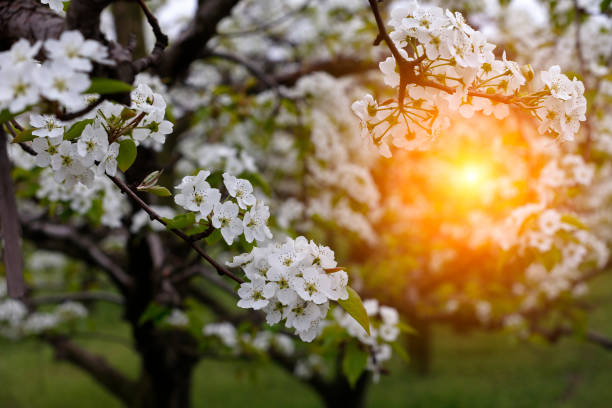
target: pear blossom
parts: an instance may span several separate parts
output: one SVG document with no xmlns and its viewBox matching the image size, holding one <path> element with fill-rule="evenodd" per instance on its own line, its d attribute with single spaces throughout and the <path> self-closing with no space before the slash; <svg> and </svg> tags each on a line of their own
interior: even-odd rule
<svg viewBox="0 0 612 408">
<path fill-rule="evenodd" d="M 108 148 L 109 146 L 107 132 L 101 127 L 94 127 L 89 123 L 84 129 L 80 137 L 77 142 L 77 151 L 84 161 L 93 164 L 94 161 L 101 161 L 107 154 Z"/>
<path fill-rule="evenodd" d="M 44 48 L 47 53 L 49 58 L 59 63 L 70 70 L 83 71 L 89 72 L 92 68 L 91 60 L 101 62 L 105 62 L 107 55 L 106 47 L 95 41 L 84 38 L 80 31 L 64 31 L 58 40 L 52 39 L 45 41 Z"/>
<path fill-rule="evenodd" d="M 255 204 L 256 200 L 255 196 L 252 194 L 253 190 L 251 183 L 247 180 L 243 179 L 239 179 L 233 176 L 228 173 L 224 173 L 223 176 L 224 183 L 230 195 L 236 199 L 238 205 L 241 209 L 245 209 Z"/>
<path fill-rule="evenodd" d="M 41 137 L 54 137 L 63 136 L 64 132 L 64 124 L 53 116 L 49 115 L 31 114 L 30 119 L 30 125 L 35 129 L 32 133 L 33 135 Z"/>
<path fill-rule="evenodd" d="M 268 206 L 259 200 L 244 216 L 243 221 L 243 231 L 246 242 L 251 242 L 254 240 L 261 241 L 272 238 L 272 234 L 267 224 L 270 214 Z"/>
<path fill-rule="evenodd" d="M 215 188 L 211 188 L 209 184 L 206 180 L 211 173 L 202 169 L 196 176 L 187 176 L 183 178 L 181 183 L 175 188 L 181 191 L 175 195 L 174 199 L 177 204 L 190 211 L 197 211 L 201 217 L 207 217 L 219 202 L 221 197 L 219 190 Z"/>
<path fill-rule="evenodd" d="M 251 308 L 257 310 L 261 309 L 268 305 L 269 299 L 273 296 L 275 291 L 274 287 L 271 283 L 267 283 L 264 278 L 255 278 L 249 282 L 242 283 L 238 291 L 240 298 L 237 305 L 242 308 Z"/>
<path fill-rule="evenodd" d="M 219 229 L 223 237 L 228 245 L 230 246 L 234 239 L 243 232 L 243 224 L 238 217 L 239 209 L 237 205 L 232 202 L 225 202 L 223 203 L 215 203 L 213 209 L 213 214 L 211 220 L 213 226 Z"/>
<path fill-rule="evenodd" d="M 62 143 L 64 139 L 60 136 L 55 137 L 40 137 L 33 140 L 32 145 L 33 150 L 37 153 L 36 158 L 36 165 L 40 167 L 46 167 L 50 165 L 53 157 L 57 155 L 59 151 L 59 147 Z"/>
</svg>

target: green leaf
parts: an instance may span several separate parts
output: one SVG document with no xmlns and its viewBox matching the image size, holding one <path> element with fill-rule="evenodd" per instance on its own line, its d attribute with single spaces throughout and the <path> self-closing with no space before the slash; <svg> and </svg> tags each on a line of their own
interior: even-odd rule
<svg viewBox="0 0 612 408">
<path fill-rule="evenodd" d="M 353 388 L 361 375 L 362 375 L 367 365 L 368 357 L 368 353 L 362 349 L 356 341 L 352 341 L 347 344 L 342 363 L 342 367 L 343 373 L 346 377 L 351 387 Z"/>
<path fill-rule="evenodd" d="M 203 220 L 200 220 L 199 223 L 198 223 L 188 230 L 185 232 L 189 235 L 194 235 L 202 233 L 207 230 L 209 226 L 208 223 Z"/>
<path fill-rule="evenodd" d="M 166 227 L 169 229 L 183 229 L 192 226 L 195 222 L 195 213 L 191 213 L 180 214 L 171 219 L 167 218 L 163 218 L 167 223 Z"/>
<path fill-rule="evenodd" d="M 561 221 L 565 223 L 576 227 L 580 229 L 589 229 L 582 222 L 581 220 L 576 217 L 572 215 L 566 214 L 565 214 L 561 216 Z"/>
<path fill-rule="evenodd" d="M 602 1 L 600 4 L 600 9 L 601 13 L 606 13 L 608 9 L 609 9 L 611 4 L 611 0 L 602 0 Z"/>
<path fill-rule="evenodd" d="M 93 78 L 92 77 L 90 87 L 83 93 L 88 94 L 101 94 L 99 95 L 110 94 L 123 93 L 130 92 L 133 88 L 130 84 L 117 80 L 106 78 Z"/>
<path fill-rule="evenodd" d="M 404 347 L 398 342 L 397 341 L 390 344 L 394 352 L 399 355 L 402 360 L 407 363 L 411 362 L 410 361 L 410 358 L 408 353 Z"/>
<path fill-rule="evenodd" d="M 155 323 L 159 322 L 171 312 L 170 309 L 162 305 L 152 302 L 147 307 L 139 319 L 139 326 L 151 321 Z"/>
<path fill-rule="evenodd" d="M 3 109 L 5 110 L 0 111 L 0 124 L 2 124 L 9 121 L 23 112 L 23 111 L 15 113 L 11 113 L 8 109 Z"/>
<path fill-rule="evenodd" d="M 414 334 L 414 335 L 418 334 L 416 330 L 414 328 L 407 324 L 403 322 L 398 322 L 398 324 L 397 325 L 400 330 L 400 331 L 404 332 L 408 334 Z"/>
<path fill-rule="evenodd" d="M 136 158 L 137 154 L 137 148 L 134 141 L 131 139 L 126 139 L 120 142 L 119 152 L 117 158 L 118 167 L 124 172 L 128 170 L 134 162 Z"/>
<path fill-rule="evenodd" d="M 35 139 L 37 137 L 32 134 L 32 132 L 36 129 L 27 129 L 25 130 L 17 133 L 16 137 L 12 139 L 12 143 L 20 143 L 30 141 Z"/>
<path fill-rule="evenodd" d="M 348 299 L 344 300 L 338 300 L 338 304 L 350 315 L 364 328 L 368 335 L 370 334 L 370 324 L 368 316 L 361 299 L 359 295 L 355 290 L 350 287 L 346 287 L 349 295 Z"/>
<path fill-rule="evenodd" d="M 137 190 L 148 192 L 155 195 L 162 197 L 167 197 L 172 195 L 170 191 L 166 188 L 162 186 L 153 186 L 145 188 L 140 188 Z"/>
<path fill-rule="evenodd" d="M 94 123 L 94 119 L 86 119 L 81 121 L 77 122 L 71 126 L 69 130 L 64 134 L 64 140 L 68 140 L 70 141 L 79 137 L 80 137 L 84 129 L 88 124 L 92 124 Z"/>
<path fill-rule="evenodd" d="M 209 236 L 205 238 L 205 241 L 207 245 L 212 245 L 218 242 L 223 238 L 219 229 L 215 229 Z"/>
</svg>

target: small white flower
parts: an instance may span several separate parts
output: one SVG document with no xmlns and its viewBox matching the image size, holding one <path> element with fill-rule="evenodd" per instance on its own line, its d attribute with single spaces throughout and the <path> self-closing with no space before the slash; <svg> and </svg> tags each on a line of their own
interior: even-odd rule
<svg viewBox="0 0 612 408">
<path fill-rule="evenodd" d="M 32 145 L 33 150 L 37 153 L 36 158 L 36 165 L 40 167 L 46 167 L 50 165 L 52 157 L 58 154 L 59 150 L 59 147 L 63 140 L 61 136 L 56 137 L 40 137 L 33 140 Z"/>
<path fill-rule="evenodd" d="M 321 304 L 327 301 L 331 286 L 331 282 L 330 279 L 323 271 L 313 267 L 303 269 L 301 277 L 297 277 L 292 280 L 292 286 L 301 298 L 307 301 L 311 301 L 317 304 Z"/>
<path fill-rule="evenodd" d="M 37 83 L 40 88 L 40 92 L 49 99 L 57 101 L 69 108 L 79 108 L 84 103 L 81 94 L 89 88 L 90 84 L 89 77 L 85 74 L 73 71 L 69 66 L 56 62 L 49 64 L 45 64 L 41 69 L 36 72 Z"/>
<path fill-rule="evenodd" d="M 105 156 L 109 146 L 107 132 L 101 127 L 94 127 L 90 124 L 87 124 L 77 142 L 77 149 L 78 153 L 83 159 L 84 163 L 93 164 L 94 161 L 101 161 Z"/>
<path fill-rule="evenodd" d="M 153 92 L 149 86 L 141 83 L 137 87 L 131 94 L 132 102 L 132 107 L 138 110 L 148 113 L 164 113 L 166 109 L 166 104 L 162 96 Z"/>
<path fill-rule="evenodd" d="M 205 325 L 203 329 L 203 334 L 206 336 L 215 336 L 219 338 L 224 345 L 230 348 L 235 348 L 238 344 L 238 339 L 237 335 L 236 330 L 231 323 L 225 322 L 220 323 L 213 323 Z"/>
<path fill-rule="evenodd" d="M 267 238 L 272 239 L 272 234 L 267 225 L 267 222 L 270 215 L 268 206 L 259 201 L 244 215 L 243 222 L 244 235 L 247 242 L 252 242 L 254 239 L 258 241 L 263 241 Z"/>
<path fill-rule="evenodd" d="M 31 45 L 27 39 L 21 39 L 12 45 L 9 51 L 0 52 L 0 67 L 6 67 L 19 68 L 29 63 L 34 63 L 34 58 L 39 51 L 42 44 L 41 42 L 36 42 L 35 44 Z"/>
<path fill-rule="evenodd" d="M 42 115 L 33 113 L 30 117 L 30 124 L 33 128 L 37 128 L 32 133 L 33 135 L 43 137 L 52 137 L 63 136 L 64 132 L 64 124 L 53 116 L 49 115 Z"/>
<path fill-rule="evenodd" d="M 119 152 L 120 147 L 119 143 L 113 142 L 106 150 L 106 151 L 101 159 L 99 164 L 97 168 L 97 174 L 100 175 L 104 174 L 104 172 L 109 175 L 115 177 L 117 170 L 117 159 Z"/>
<path fill-rule="evenodd" d="M 195 211 L 199 212 L 201 217 L 206 218 L 220 201 L 221 197 L 219 190 L 215 188 L 211 188 L 206 179 L 211 172 L 202 170 L 195 176 L 188 176 L 184 177 L 181 183 L 177 187 L 181 192 L 174 197 L 177 204 L 190 211 Z"/>
<path fill-rule="evenodd" d="M 274 296 L 275 289 L 273 284 L 268 283 L 262 278 L 255 278 L 250 282 L 242 283 L 238 291 L 238 295 L 242 298 L 237 303 L 238 307 L 258 310 L 263 308 L 268 305 L 270 297 Z"/>
<path fill-rule="evenodd" d="M 229 201 L 222 204 L 218 203 L 215 204 L 213 210 L 212 223 L 215 228 L 220 229 L 222 235 L 227 244 L 231 245 L 234 239 L 243 232 L 243 224 L 238 216 L 239 212 L 239 209 L 237 205 Z"/>
<path fill-rule="evenodd" d="M 106 47 L 95 41 L 91 40 L 85 40 L 83 36 L 80 32 L 76 31 L 64 31 L 58 40 L 52 39 L 45 41 L 45 49 L 49 57 L 52 61 L 60 63 L 71 70 L 75 70 L 87 72 L 91 71 L 92 67 L 91 60 L 105 62 L 107 55 Z"/>
<path fill-rule="evenodd" d="M 275 288 L 275 295 L 282 305 L 291 305 L 297 300 L 298 296 L 295 290 L 292 288 L 290 283 L 293 278 L 293 276 L 289 270 L 283 269 L 269 269 L 266 275 L 267 279 L 272 282 Z"/>
<path fill-rule="evenodd" d="M 235 198 L 240 208 L 244 209 L 255 204 L 256 200 L 255 196 L 252 194 L 253 190 L 251 183 L 247 180 L 243 179 L 239 179 L 227 173 L 223 174 L 224 183 L 230 195 Z"/>
<path fill-rule="evenodd" d="M 287 328 L 295 328 L 298 332 L 302 331 L 306 331 L 310 329 L 313 322 L 321 317 L 321 313 L 317 305 L 311 302 L 299 301 L 297 303 L 290 306 L 285 310 L 286 324 Z"/>
<path fill-rule="evenodd" d="M 32 66 L 26 66 L 18 69 L 13 67 L 2 71 L 2 79 L 0 82 L 0 105 L 6 103 L 10 112 L 14 113 L 22 111 L 29 105 L 36 104 L 39 100 L 39 92 L 33 80 L 34 70 Z"/>
</svg>

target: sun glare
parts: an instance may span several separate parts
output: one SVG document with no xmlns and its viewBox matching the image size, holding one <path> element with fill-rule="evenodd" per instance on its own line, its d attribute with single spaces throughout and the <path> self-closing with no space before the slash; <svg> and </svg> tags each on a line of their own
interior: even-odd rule
<svg viewBox="0 0 612 408">
<path fill-rule="evenodd" d="M 482 165 L 475 163 L 466 163 L 460 170 L 459 176 L 461 180 L 463 185 L 475 187 L 481 184 L 485 180 L 486 176 L 486 169 Z"/>
</svg>

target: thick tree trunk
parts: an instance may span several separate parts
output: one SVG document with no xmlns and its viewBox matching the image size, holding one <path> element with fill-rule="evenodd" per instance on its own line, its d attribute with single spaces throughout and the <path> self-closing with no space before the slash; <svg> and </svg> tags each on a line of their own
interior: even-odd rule
<svg viewBox="0 0 612 408">
<path fill-rule="evenodd" d="M 349 385 L 344 376 L 340 377 L 335 383 L 331 384 L 323 389 L 316 389 L 327 408 L 335 408 L 339 407 L 348 408 L 364 408 L 366 405 L 366 398 L 368 386 L 370 382 L 370 374 L 364 373 L 359 379 L 353 388 Z"/>
<path fill-rule="evenodd" d="M 429 374 L 431 370 L 432 350 L 432 336 L 430 323 L 425 320 L 413 317 L 409 320 L 412 326 L 417 332 L 417 334 L 408 337 L 408 351 L 410 356 L 411 362 L 417 373 L 424 375 Z"/>
<path fill-rule="evenodd" d="M 139 349 L 142 359 L 142 369 L 141 380 L 138 394 L 132 406 L 139 408 L 189 408 L 191 404 L 191 387 L 194 367 L 198 359 L 193 356 L 189 356 L 180 350 L 185 346 L 185 337 L 189 336 L 183 333 L 172 332 L 163 334 L 159 332 L 155 339 L 143 339 L 147 344 L 139 343 Z"/>
</svg>

